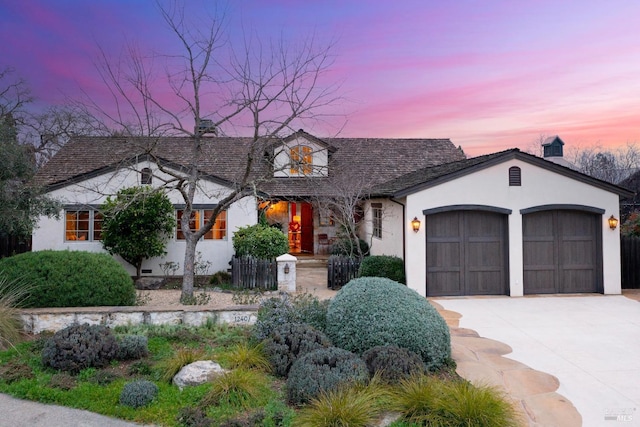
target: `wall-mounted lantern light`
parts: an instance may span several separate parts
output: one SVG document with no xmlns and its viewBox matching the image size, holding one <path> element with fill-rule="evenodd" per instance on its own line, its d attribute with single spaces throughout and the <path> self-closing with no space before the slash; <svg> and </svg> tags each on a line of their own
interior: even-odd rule
<svg viewBox="0 0 640 427">
<path fill-rule="evenodd" d="M 420 228 L 421 222 L 417 217 L 413 217 L 415 218 L 411 221 L 411 224 L 413 231 L 417 233 L 418 232 Z"/>
<path fill-rule="evenodd" d="M 608 220 L 608 222 L 610 229 L 614 230 L 617 228 L 619 221 L 619 220 L 612 215 L 611 216 Z"/>
<path fill-rule="evenodd" d="M 285 264 L 284 268 L 284 272 L 285 274 L 289 274 L 290 270 L 289 264 L 287 264 L 289 263 Z"/>
</svg>

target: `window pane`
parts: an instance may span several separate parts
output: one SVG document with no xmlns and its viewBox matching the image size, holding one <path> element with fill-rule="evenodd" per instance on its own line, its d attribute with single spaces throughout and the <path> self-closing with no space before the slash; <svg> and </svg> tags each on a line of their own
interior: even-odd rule
<svg viewBox="0 0 640 427">
<path fill-rule="evenodd" d="M 76 241 L 78 240 L 85 241 L 89 240 L 90 211 L 67 211 L 65 214 L 65 240 L 70 241 Z"/>
<path fill-rule="evenodd" d="M 94 211 L 93 228 L 93 240 L 101 240 L 102 229 L 103 215 L 99 212 Z"/>
<path fill-rule="evenodd" d="M 197 231 L 200 227 L 200 220 L 201 212 L 197 210 L 192 211 L 189 223 L 189 227 L 192 232 Z M 179 240 L 184 240 L 185 238 L 184 234 L 181 228 L 181 221 L 183 214 L 183 210 L 177 210 L 176 213 L 177 222 L 176 225 L 176 238 Z"/>
<path fill-rule="evenodd" d="M 210 239 L 220 240 L 226 238 L 226 211 L 222 211 L 218 215 L 214 224 L 211 230 L 205 234 L 204 239 Z M 206 223 L 211 217 L 213 213 L 213 210 L 204 210 L 204 223 Z"/>
</svg>

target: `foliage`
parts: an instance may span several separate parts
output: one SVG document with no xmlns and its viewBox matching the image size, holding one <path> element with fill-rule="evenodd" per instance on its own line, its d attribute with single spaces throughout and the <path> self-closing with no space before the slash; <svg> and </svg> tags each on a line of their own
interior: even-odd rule
<svg viewBox="0 0 640 427">
<path fill-rule="evenodd" d="M 255 225 L 240 227 L 234 234 L 232 239 L 236 256 L 251 256 L 260 259 L 273 259 L 288 252 L 289 248 L 288 238 L 283 232 L 272 227 L 257 224 Z"/>
<path fill-rule="evenodd" d="M 252 331 L 253 337 L 259 341 L 261 341 L 269 337 L 272 331 L 282 324 L 289 323 L 306 323 L 314 327 L 319 330 L 324 330 L 326 323 L 326 314 L 329 302 L 327 301 L 319 301 L 315 296 L 308 294 L 299 295 L 291 299 L 288 294 L 284 293 L 277 297 L 273 297 L 262 301 L 258 310 L 256 323 Z"/>
<path fill-rule="evenodd" d="M 367 385 L 357 384 L 326 391 L 322 393 L 299 411 L 296 421 L 296 427 L 331 427 L 338 426 L 361 427 L 376 425 L 383 410 L 388 391 L 378 381 L 374 380 Z"/>
<path fill-rule="evenodd" d="M 161 380 L 167 382 L 171 382 L 173 378 L 180 370 L 184 366 L 203 359 L 204 355 L 203 351 L 199 349 L 187 348 L 181 348 L 174 352 L 171 357 L 164 361 L 159 367 L 161 374 Z"/>
<path fill-rule="evenodd" d="M 143 260 L 153 257 L 166 255 L 165 249 L 167 240 L 175 226 L 174 208 L 170 200 L 164 193 L 149 187 L 132 187 L 119 190 L 115 197 L 109 196 L 99 210 L 103 213 L 102 236 L 101 241 L 104 248 L 111 254 L 117 254 L 136 268 L 136 277 L 140 277 L 140 273 Z"/>
<path fill-rule="evenodd" d="M 404 269 L 404 262 L 401 258 L 394 256 L 381 255 L 379 256 L 370 256 L 363 259 L 360 266 L 359 275 L 361 277 L 382 277 L 390 279 L 406 285 L 406 281 Z"/>
<path fill-rule="evenodd" d="M 6 112 L 4 108 L 0 108 L 0 171 L 0 235 L 7 235 L 26 236 L 30 235 L 37 222 L 40 215 L 45 215 L 51 217 L 59 217 L 59 204 L 45 195 L 44 191 L 32 181 L 35 170 L 35 162 L 32 147 L 18 143 L 17 135 L 18 131 L 16 120 L 12 112 Z M 6 76 L 6 70 L 0 70 L 0 79 Z M 5 88 L 0 86 L 0 92 L 6 96 Z"/>
<path fill-rule="evenodd" d="M 634 210 L 628 217 L 621 226 L 620 231 L 622 236 L 633 236 L 640 237 L 640 213 Z"/>
<path fill-rule="evenodd" d="M 234 369 L 256 370 L 264 372 L 271 372 L 271 366 L 265 352 L 264 344 L 260 343 L 256 345 L 251 345 L 245 342 L 235 345 L 225 352 L 220 357 L 220 361 L 226 364 L 229 368 Z"/>
<path fill-rule="evenodd" d="M 45 344 L 42 354 L 42 361 L 43 365 L 72 373 L 76 373 L 85 368 L 105 366 L 116 357 L 118 350 L 118 345 L 115 337 L 109 328 L 99 325 L 80 324 L 82 325 L 73 325 L 56 332 Z"/>
<path fill-rule="evenodd" d="M 290 403 L 295 404 L 305 403 L 317 397 L 322 393 L 350 383 L 364 383 L 369 379 L 365 363 L 356 355 L 344 349 L 332 347 L 312 351 L 297 359 L 291 367 L 287 381 L 287 396 Z"/>
<path fill-rule="evenodd" d="M 8 280 L 4 273 L 0 273 L 0 350 L 13 346 L 22 339 L 23 324 L 19 309 L 27 296 L 29 288 L 24 286 L 21 282 Z"/>
<path fill-rule="evenodd" d="M 138 380 L 126 384 L 121 392 L 119 400 L 120 404 L 134 408 L 137 408 L 145 406 L 152 402 L 158 394 L 158 386 L 151 381 L 143 380 Z"/>
<path fill-rule="evenodd" d="M 467 426 L 488 427 L 515 427 L 521 425 L 522 420 L 514 408 L 508 401 L 502 392 L 488 386 L 475 386 L 466 381 L 453 381 L 447 382 L 431 377 L 420 375 L 403 380 L 393 392 L 391 399 L 393 409 L 402 413 L 405 420 L 423 425 L 437 425 L 447 427 Z"/>
<path fill-rule="evenodd" d="M 218 271 L 211 276 L 210 280 L 210 284 L 215 287 L 219 286 L 224 285 L 230 284 L 232 280 L 231 274 L 229 272 L 225 271 Z"/>
<path fill-rule="evenodd" d="M 234 369 L 212 380 L 211 385 L 211 389 L 203 399 L 202 405 L 207 406 L 226 404 L 244 408 L 248 408 L 260 403 L 260 397 L 264 395 L 266 389 L 268 389 L 266 377 L 262 373 L 252 370 L 238 369 Z"/>
<path fill-rule="evenodd" d="M 10 362 L 0 366 L 0 380 L 10 384 L 11 383 L 19 381 L 26 379 L 30 379 L 34 378 L 32 370 L 30 366 L 22 362 L 16 361 L 10 361 Z"/>
<path fill-rule="evenodd" d="M 407 287 L 386 278 L 366 277 L 352 280 L 339 291 L 330 303 L 327 314 L 327 334 L 335 346 L 360 354 L 376 346 L 392 344 L 412 351 L 419 355 L 430 370 L 440 369 L 451 356 L 451 348 L 449 330 L 444 320 L 436 310 L 426 299 Z"/>
<path fill-rule="evenodd" d="M 25 300 L 25 307 L 71 307 L 94 306 L 126 306 L 135 304 L 136 296 L 134 284 L 126 270 L 109 255 L 77 251 L 39 251 L 25 253 L 0 260 L 0 271 L 4 271 L 8 281 L 19 280 L 30 285 L 29 295 Z"/>
<path fill-rule="evenodd" d="M 184 305 L 207 305 L 211 299 L 211 295 L 206 292 L 206 290 L 202 290 L 202 292 L 197 293 L 190 296 L 181 294 L 180 303 Z"/>
<path fill-rule="evenodd" d="M 370 376 L 379 375 L 381 380 L 391 384 L 399 382 L 402 379 L 413 375 L 425 373 L 425 367 L 421 358 L 415 353 L 404 348 L 401 348 L 394 345 L 386 345 L 373 347 L 365 352 L 362 357 L 367 366 Z"/>
<path fill-rule="evenodd" d="M 148 349 L 148 340 L 146 336 L 138 335 L 126 335 L 118 340 L 118 348 L 117 359 L 122 360 L 136 360 L 147 356 L 149 352 Z"/>
<path fill-rule="evenodd" d="M 63 390 L 71 390 L 77 386 L 77 382 L 75 378 L 71 375 L 67 373 L 63 372 L 52 375 L 47 386 L 51 387 L 56 388 Z"/>
<path fill-rule="evenodd" d="M 317 330 L 308 324 L 298 323 L 285 323 L 276 328 L 264 342 L 265 351 L 275 374 L 282 377 L 286 377 L 293 363 L 301 356 L 314 350 L 331 347 L 331 343 L 324 333 Z"/>
<path fill-rule="evenodd" d="M 188 406 L 181 409 L 180 410 L 176 418 L 176 420 L 180 426 L 189 427 L 208 427 L 212 426 L 214 421 L 208 417 L 204 408 L 197 406 Z"/>
<path fill-rule="evenodd" d="M 331 254 L 334 255 L 339 255 L 353 257 L 360 257 L 360 253 L 364 257 L 368 256 L 370 251 L 369 244 L 365 241 L 361 239 L 358 239 L 357 244 L 355 240 L 348 238 L 342 238 L 337 240 L 332 247 Z"/>
</svg>

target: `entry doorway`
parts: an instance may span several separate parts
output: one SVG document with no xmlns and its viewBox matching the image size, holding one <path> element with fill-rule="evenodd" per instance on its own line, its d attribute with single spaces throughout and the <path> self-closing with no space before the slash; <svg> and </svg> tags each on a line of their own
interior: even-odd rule
<svg viewBox="0 0 640 427">
<path fill-rule="evenodd" d="M 304 253 L 313 254 L 314 248 L 313 207 L 311 203 L 303 202 L 289 202 L 282 201 L 275 203 L 271 203 L 265 202 L 261 208 L 264 209 L 267 221 L 271 226 L 278 225 L 284 233 L 288 235 L 290 253 Z"/>
</svg>

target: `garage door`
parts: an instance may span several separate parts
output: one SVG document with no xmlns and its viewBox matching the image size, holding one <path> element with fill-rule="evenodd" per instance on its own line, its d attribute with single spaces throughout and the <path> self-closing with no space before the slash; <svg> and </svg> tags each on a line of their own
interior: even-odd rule
<svg viewBox="0 0 640 427">
<path fill-rule="evenodd" d="M 602 253 L 599 237 L 601 233 L 601 215 L 587 212 L 564 210 L 554 210 L 531 213 L 523 216 L 524 294 L 600 292 L 602 288 L 602 269 L 601 265 Z"/>
<path fill-rule="evenodd" d="M 427 296 L 478 295 L 507 295 L 507 215 L 483 211 L 449 211 L 426 216 L 427 254 Z"/>
</svg>

